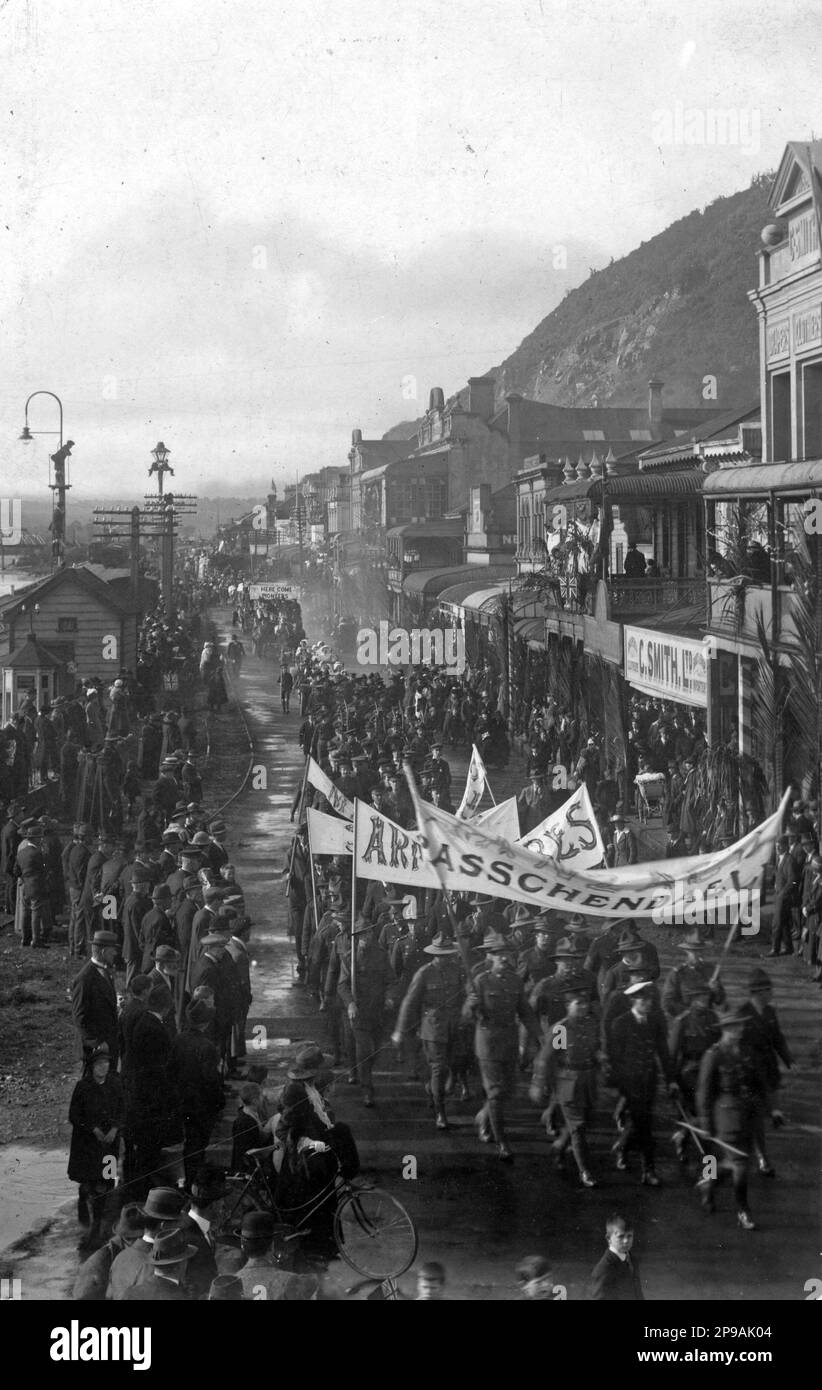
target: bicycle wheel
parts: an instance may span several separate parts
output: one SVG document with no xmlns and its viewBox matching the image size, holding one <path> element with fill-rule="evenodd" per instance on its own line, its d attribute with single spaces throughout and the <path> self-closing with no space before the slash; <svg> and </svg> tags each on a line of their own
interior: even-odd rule
<svg viewBox="0 0 822 1390">
<path fill-rule="evenodd" d="M 357 1272 L 375 1280 L 397 1278 L 409 1268 L 417 1255 L 418 1237 L 414 1222 L 400 1202 L 384 1190 L 373 1188 L 350 1191 L 338 1206 L 334 1220 L 334 1238 L 341 1257 Z"/>
<path fill-rule="evenodd" d="M 264 1187 L 260 1184 L 254 1184 L 248 1187 L 244 1179 L 241 1184 L 234 1182 L 229 1178 L 229 1193 L 223 1200 L 223 1208 L 218 1223 L 220 1233 L 224 1236 L 239 1239 L 239 1231 L 244 1215 L 254 1211 L 265 1211 L 275 1215 L 276 1211 Z"/>
</svg>

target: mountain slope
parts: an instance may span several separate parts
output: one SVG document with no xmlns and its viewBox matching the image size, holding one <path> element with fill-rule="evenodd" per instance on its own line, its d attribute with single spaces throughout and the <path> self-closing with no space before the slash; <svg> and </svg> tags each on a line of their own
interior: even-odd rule
<svg viewBox="0 0 822 1390">
<path fill-rule="evenodd" d="M 756 256 L 762 228 L 768 220 L 767 197 L 772 175 L 763 175 L 749 188 L 687 215 L 622 259 L 597 272 L 565 298 L 501 365 L 488 372 L 496 378 L 498 401 L 513 390 L 529 398 L 561 405 L 642 405 L 647 399 L 647 379 L 658 375 L 665 383 L 664 401 L 669 405 L 718 404 L 719 408 L 742 405 L 759 395 L 757 317 L 746 293 L 758 283 Z M 716 397 L 702 394 L 705 376 L 717 377 Z"/>
</svg>

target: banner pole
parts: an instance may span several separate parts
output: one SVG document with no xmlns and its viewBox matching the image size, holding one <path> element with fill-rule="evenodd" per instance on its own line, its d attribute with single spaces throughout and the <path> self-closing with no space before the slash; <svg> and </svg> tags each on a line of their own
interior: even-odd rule
<svg viewBox="0 0 822 1390">
<path fill-rule="evenodd" d="M 311 827 L 309 818 L 308 825 L 308 832 L 309 854 L 312 898 L 312 902 L 314 918 L 314 934 L 317 930 L 319 925 L 319 918 L 317 908 L 317 902 L 315 878 L 314 863 L 314 853 L 311 838 Z"/>
<path fill-rule="evenodd" d="M 353 831 L 352 882 L 351 897 L 351 957 L 350 966 L 352 999 L 356 1005 L 356 938 L 354 932 L 356 920 L 357 874 L 357 822 L 358 798 L 354 798 Z"/>
<path fill-rule="evenodd" d="M 297 817 L 297 831 L 301 822 L 309 767 L 310 755 L 306 756 Z M 290 890 L 296 849 L 297 837 L 296 831 L 292 841 L 291 854 L 288 873 L 286 881 L 285 891 L 287 896 Z"/>
<path fill-rule="evenodd" d="M 463 937 L 459 934 L 458 925 L 448 896 L 448 892 L 438 868 L 434 865 L 434 870 L 438 879 L 452 933 L 464 965 L 469 982 L 472 963 L 470 949 Z M 403 766 L 415 813 L 418 832 L 425 835 L 425 817 L 411 768 L 409 763 L 405 761 Z"/>
</svg>

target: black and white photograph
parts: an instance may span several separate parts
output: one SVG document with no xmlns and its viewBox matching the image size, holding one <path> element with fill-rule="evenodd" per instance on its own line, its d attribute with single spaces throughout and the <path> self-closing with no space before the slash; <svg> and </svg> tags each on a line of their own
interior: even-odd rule
<svg viewBox="0 0 822 1390">
<path fill-rule="evenodd" d="M 822 2 L 763 0 L 414 0 L 244 0 L 1 0 L 0 223 L 0 1303 L 62 1304 L 36 1342 L 44 1365 L 99 1360 L 161 1370 L 150 1329 L 193 1327 L 192 1316 L 101 1304 L 227 1301 L 639 1302 L 660 1305 L 611 1315 L 555 1309 L 566 1338 L 620 1332 L 621 1363 L 784 1364 L 772 1305 L 822 1300 Z"/>
</svg>

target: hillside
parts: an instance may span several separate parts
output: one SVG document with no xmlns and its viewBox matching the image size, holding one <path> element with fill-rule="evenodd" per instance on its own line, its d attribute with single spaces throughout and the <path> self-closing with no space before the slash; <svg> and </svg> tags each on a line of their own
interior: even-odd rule
<svg viewBox="0 0 822 1390">
<path fill-rule="evenodd" d="M 703 376 L 717 377 L 717 403 L 720 408 L 743 404 L 757 397 L 759 388 L 757 319 L 746 293 L 757 284 L 756 253 L 761 244 L 760 233 L 768 219 L 767 196 L 772 176 L 764 174 L 749 188 L 687 215 L 622 259 L 590 276 L 555 308 L 502 364 L 488 372 L 496 378 L 498 401 L 509 391 L 557 405 L 590 405 L 595 397 L 599 404 L 642 405 L 647 399 L 647 380 L 656 374 L 664 381 L 667 404 L 703 404 Z"/>
</svg>

